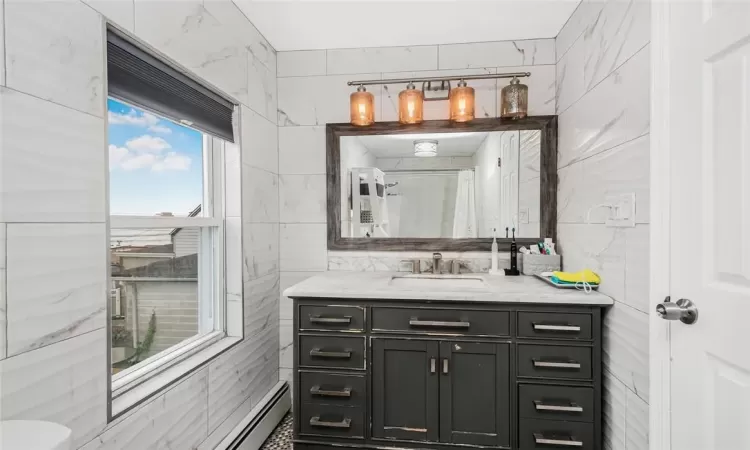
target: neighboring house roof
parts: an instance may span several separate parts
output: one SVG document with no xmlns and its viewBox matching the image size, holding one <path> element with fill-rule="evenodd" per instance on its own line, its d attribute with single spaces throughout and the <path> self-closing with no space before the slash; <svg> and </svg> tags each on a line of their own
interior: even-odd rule
<svg viewBox="0 0 750 450">
<path fill-rule="evenodd" d="M 147 265 L 129 269 L 122 269 L 118 266 L 112 266 L 112 277 L 142 277 L 165 278 L 197 278 L 198 266 L 198 254 L 191 254 L 184 256 L 156 261 Z"/>
<path fill-rule="evenodd" d="M 201 211 L 201 209 L 202 205 L 199 205 L 195 208 L 189 213 L 187 217 L 196 217 Z M 176 228 L 170 232 L 170 235 L 173 236 L 179 232 L 182 228 Z"/>
</svg>

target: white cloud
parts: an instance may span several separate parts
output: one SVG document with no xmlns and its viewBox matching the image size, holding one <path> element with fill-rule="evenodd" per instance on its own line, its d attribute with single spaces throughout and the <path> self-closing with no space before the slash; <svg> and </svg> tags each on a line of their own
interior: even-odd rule
<svg viewBox="0 0 750 450">
<path fill-rule="evenodd" d="M 164 159 L 152 166 L 152 171 L 165 171 L 174 170 L 178 171 L 189 170 L 191 163 L 191 159 L 184 155 L 180 155 L 175 152 L 169 152 Z"/>
<path fill-rule="evenodd" d="M 131 109 L 127 114 L 116 113 L 111 111 L 108 112 L 108 121 L 110 125 L 129 125 L 147 128 L 150 131 L 163 134 L 169 134 L 173 131 L 164 125 L 160 125 L 161 119 L 153 114 L 146 112 L 139 114 L 135 109 Z"/>
<path fill-rule="evenodd" d="M 109 145 L 109 164 L 110 170 L 115 168 L 120 167 L 121 163 L 128 157 L 129 150 L 122 147 L 118 147 L 114 145 Z"/>
<path fill-rule="evenodd" d="M 143 152 L 158 153 L 163 150 L 170 149 L 171 145 L 167 141 L 162 138 L 148 135 L 143 135 L 129 140 L 128 140 L 125 145 L 130 150 L 138 152 Z"/>
<path fill-rule="evenodd" d="M 127 171 L 145 168 L 152 167 L 156 164 L 158 160 L 157 156 L 150 154 L 131 155 L 129 157 L 122 161 L 121 164 L 122 169 Z"/>
<path fill-rule="evenodd" d="M 120 169 L 126 171 L 131 171 L 141 169 L 149 169 L 156 172 L 169 171 L 180 171 L 189 170 L 192 161 L 190 157 L 174 152 L 169 152 L 165 155 L 148 152 L 141 152 L 114 145 L 109 145 L 109 162 L 110 170 Z"/>
</svg>

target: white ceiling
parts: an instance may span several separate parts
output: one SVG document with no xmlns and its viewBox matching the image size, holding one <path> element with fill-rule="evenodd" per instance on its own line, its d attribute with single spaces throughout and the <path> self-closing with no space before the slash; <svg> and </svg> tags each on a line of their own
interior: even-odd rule
<svg viewBox="0 0 750 450">
<path fill-rule="evenodd" d="M 340 48 L 425 45 L 543 38 L 554 38 L 573 12 L 580 0 L 413 0 L 405 1 L 383 0 L 336 0 L 332 1 L 306 0 L 233 0 L 277 51 Z"/>
<path fill-rule="evenodd" d="M 424 139 L 438 140 L 437 157 L 457 156 L 468 157 L 474 155 L 489 133 L 473 132 L 471 133 L 448 133 L 426 134 L 384 135 L 363 136 L 359 137 L 360 142 L 377 158 L 395 158 L 414 157 L 414 141 Z"/>
</svg>

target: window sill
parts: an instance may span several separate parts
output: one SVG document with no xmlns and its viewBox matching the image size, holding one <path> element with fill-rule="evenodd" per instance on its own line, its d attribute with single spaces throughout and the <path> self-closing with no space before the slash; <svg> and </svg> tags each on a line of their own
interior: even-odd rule
<svg viewBox="0 0 750 450">
<path fill-rule="evenodd" d="M 164 369 L 157 374 L 127 388 L 120 388 L 116 395 L 113 389 L 111 415 L 113 419 L 134 408 L 189 375 L 238 343 L 242 341 L 242 337 L 224 337 L 178 362 Z"/>
</svg>

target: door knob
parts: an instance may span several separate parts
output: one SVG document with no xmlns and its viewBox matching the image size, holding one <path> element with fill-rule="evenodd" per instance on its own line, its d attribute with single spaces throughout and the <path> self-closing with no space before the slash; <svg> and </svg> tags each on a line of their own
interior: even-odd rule
<svg viewBox="0 0 750 450">
<path fill-rule="evenodd" d="M 656 311 L 660 317 L 666 320 L 679 320 L 684 323 L 689 325 L 695 323 L 698 318 L 698 310 L 694 303 L 688 299 L 680 299 L 675 303 L 671 302 L 671 297 L 668 296 L 663 303 L 658 304 L 656 307 Z"/>
</svg>

